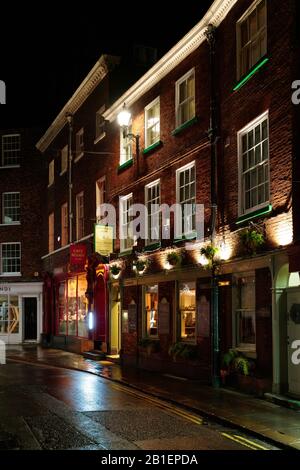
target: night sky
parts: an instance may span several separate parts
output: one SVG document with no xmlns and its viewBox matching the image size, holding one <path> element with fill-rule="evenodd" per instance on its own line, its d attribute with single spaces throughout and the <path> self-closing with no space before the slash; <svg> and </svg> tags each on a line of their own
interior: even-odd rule
<svg viewBox="0 0 300 470">
<path fill-rule="evenodd" d="M 123 2 L 123 9 L 120 2 L 86 2 L 77 4 L 68 2 L 34 2 L 29 10 L 28 2 L 14 4 L 10 7 L 5 6 L 5 14 L 0 16 L 0 80 L 6 81 L 7 97 L 7 105 L 0 105 L 0 127 L 35 126 L 47 127 L 93 66 L 102 53 L 115 53 L 122 54 L 124 50 L 133 44 L 140 44 L 156 47 L 161 55 L 170 48 L 200 20 L 212 1 L 208 0 L 195 1 L 187 0 L 180 6 L 169 0 L 162 2 Z"/>
</svg>

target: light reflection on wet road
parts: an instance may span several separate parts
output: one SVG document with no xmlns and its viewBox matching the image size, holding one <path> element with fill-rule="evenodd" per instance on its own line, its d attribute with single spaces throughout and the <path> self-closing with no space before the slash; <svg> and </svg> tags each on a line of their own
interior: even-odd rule
<svg viewBox="0 0 300 470">
<path fill-rule="evenodd" d="M 31 449 L 160 449 L 167 450 L 236 449 L 245 450 L 271 447 L 251 438 L 246 441 L 235 437 L 241 434 L 212 423 L 205 423 L 201 418 L 157 399 L 149 398 L 145 395 L 97 376 L 83 372 L 14 362 L 10 362 L 6 365 L 0 366 L 0 448 Z"/>
</svg>

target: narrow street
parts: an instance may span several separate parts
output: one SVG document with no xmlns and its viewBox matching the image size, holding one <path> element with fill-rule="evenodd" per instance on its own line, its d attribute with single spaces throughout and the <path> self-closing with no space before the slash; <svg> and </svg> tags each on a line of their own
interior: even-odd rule
<svg viewBox="0 0 300 470">
<path fill-rule="evenodd" d="M 154 450 L 260 450 L 276 449 L 269 445 L 235 430 L 209 422 L 185 410 L 129 388 L 94 375 L 79 371 L 74 371 L 43 365 L 31 365 L 9 360 L 8 364 L 0 366 L 0 449 L 44 449 L 131 450 L 135 449 Z"/>
</svg>

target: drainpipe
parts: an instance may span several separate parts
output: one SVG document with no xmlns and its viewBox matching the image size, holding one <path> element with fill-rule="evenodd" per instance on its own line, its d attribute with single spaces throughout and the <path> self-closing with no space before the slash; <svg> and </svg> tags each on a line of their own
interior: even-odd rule
<svg viewBox="0 0 300 470">
<path fill-rule="evenodd" d="M 73 219 L 72 196 L 72 184 L 73 186 L 72 179 L 72 146 L 73 124 L 73 115 L 70 113 L 66 113 L 66 117 L 68 124 L 69 128 L 68 141 L 68 208 L 69 218 L 68 223 L 69 221 L 69 243 L 70 245 L 73 241 L 73 235 L 72 231 Z"/>
<path fill-rule="evenodd" d="M 219 140 L 218 133 L 218 127 L 216 115 L 216 89 L 215 85 L 216 69 L 216 28 L 211 24 L 209 24 L 205 34 L 209 46 L 210 68 L 210 127 L 208 131 L 208 137 L 210 142 L 211 164 L 211 222 L 210 226 L 211 242 L 214 246 L 216 235 L 217 207 L 217 141 Z M 216 270 L 213 263 L 211 277 L 211 340 L 212 362 L 212 384 L 214 388 L 220 388 L 220 353 L 219 320 L 219 307 L 218 300 L 219 296 L 218 281 Z"/>
</svg>

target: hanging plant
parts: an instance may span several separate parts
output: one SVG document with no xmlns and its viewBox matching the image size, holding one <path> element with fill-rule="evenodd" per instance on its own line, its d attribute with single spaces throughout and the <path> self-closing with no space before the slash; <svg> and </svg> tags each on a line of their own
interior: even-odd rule
<svg viewBox="0 0 300 470">
<path fill-rule="evenodd" d="M 174 267 L 175 266 L 179 265 L 181 262 L 181 255 L 179 254 L 175 251 L 170 251 L 167 256 L 167 260 L 170 265 Z"/>
<path fill-rule="evenodd" d="M 244 249 L 245 253 L 251 255 L 256 254 L 257 250 L 263 246 L 265 242 L 264 237 L 261 233 L 254 229 L 247 228 L 240 233 L 240 239 Z"/>
<path fill-rule="evenodd" d="M 149 265 L 149 261 L 146 259 L 137 259 L 139 260 L 135 261 L 133 265 L 138 273 L 140 274 L 144 272 L 148 266 Z"/>
<path fill-rule="evenodd" d="M 111 265 L 110 266 L 110 272 L 111 274 L 115 279 L 118 278 L 121 272 L 122 268 L 117 264 L 113 264 Z"/>
<path fill-rule="evenodd" d="M 205 268 L 210 269 L 217 266 L 219 264 L 219 260 L 217 259 L 220 249 L 216 246 L 212 244 L 210 244 L 206 246 L 201 248 L 200 252 L 201 254 L 205 259 L 207 263 L 204 266 Z"/>
</svg>

